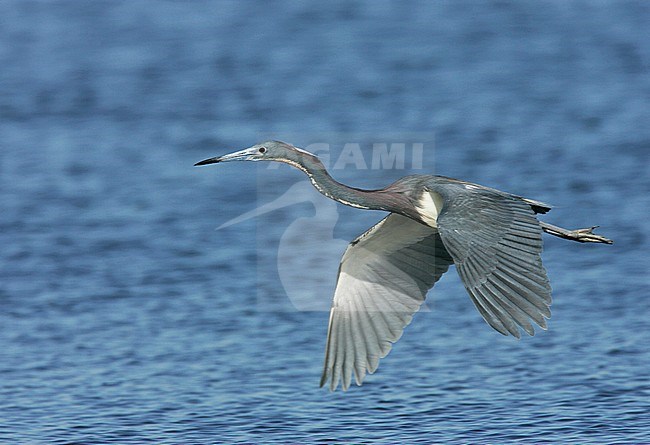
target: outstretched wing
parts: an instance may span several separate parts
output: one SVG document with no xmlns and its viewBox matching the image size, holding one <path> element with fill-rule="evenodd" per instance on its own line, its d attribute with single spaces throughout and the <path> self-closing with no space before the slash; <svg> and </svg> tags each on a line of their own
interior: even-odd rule
<svg viewBox="0 0 650 445">
<path fill-rule="evenodd" d="M 501 334 L 520 337 L 519 325 L 530 335 L 535 335 L 530 319 L 546 330 L 546 318 L 550 318 L 551 288 L 540 256 L 542 249 L 542 230 L 531 205 L 520 198 L 473 185 L 449 184 L 448 187 L 457 187 L 453 194 L 440 188 L 440 194 L 447 197 L 437 221 L 441 238 L 446 248 L 453 258 L 459 274 L 473 302 L 486 322 Z"/>
<path fill-rule="evenodd" d="M 436 230 L 398 214 L 390 214 L 350 244 L 342 258 L 330 316 L 324 367 L 321 382 L 321 387 L 330 379 L 330 389 L 335 390 L 340 380 L 344 391 L 350 386 L 353 372 L 357 385 L 361 384 L 367 372 L 372 373 L 376 370 L 379 360 L 387 355 L 424 300 L 427 292 L 449 267 L 453 260 L 445 249 Z"/>
</svg>

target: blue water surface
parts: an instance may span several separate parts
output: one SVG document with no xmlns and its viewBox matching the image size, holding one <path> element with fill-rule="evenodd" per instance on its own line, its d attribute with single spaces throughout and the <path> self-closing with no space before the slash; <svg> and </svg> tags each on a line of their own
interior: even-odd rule
<svg viewBox="0 0 650 445">
<path fill-rule="evenodd" d="M 506 443 L 650 443 L 650 280 L 648 270 L 650 190 L 650 3 L 643 1 L 402 2 L 52 1 L 7 0 L 0 7 L 0 443 L 86 444 L 331 443 L 487 444 Z M 551 203 L 556 207 L 542 219 L 571 229 L 598 224 L 615 245 L 584 245 L 546 236 L 544 260 L 555 293 L 549 330 L 519 341 L 499 335 L 482 321 L 452 269 L 440 282 L 392 352 L 362 386 L 332 393 L 318 387 L 328 319 L 327 311 L 297 311 L 291 296 L 303 290 L 328 305 L 336 277 L 331 271 L 347 242 L 381 218 L 381 213 L 303 201 L 216 231 L 222 223 L 279 197 L 304 176 L 298 171 L 255 164 L 232 164 L 193 169 L 192 163 L 269 138 L 284 139 L 301 146 L 331 142 L 329 155 L 336 160 L 348 143 L 359 143 L 368 168 L 350 162 L 331 172 L 342 182 L 359 187 L 379 188 L 408 173 L 435 173 L 465 179 Z M 422 167 L 406 162 L 404 168 L 372 168 L 370 157 L 374 142 L 424 143 Z M 304 246 L 293 243 L 296 274 L 287 278 L 277 262 L 288 226 L 303 221 Z M 322 209 L 335 225 L 326 243 L 317 220 Z"/>
</svg>

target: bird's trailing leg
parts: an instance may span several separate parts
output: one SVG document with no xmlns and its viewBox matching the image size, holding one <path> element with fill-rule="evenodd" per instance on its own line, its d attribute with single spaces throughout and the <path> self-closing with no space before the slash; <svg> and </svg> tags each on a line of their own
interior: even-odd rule
<svg viewBox="0 0 650 445">
<path fill-rule="evenodd" d="M 607 238 L 593 233 L 593 230 L 597 228 L 598 226 L 587 228 L 571 230 L 566 229 L 543 222 L 540 222 L 541 227 L 545 232 L 558 237 L 584 243 L 601 243 L 612 244 L 613 240 Z"/>
</svg>

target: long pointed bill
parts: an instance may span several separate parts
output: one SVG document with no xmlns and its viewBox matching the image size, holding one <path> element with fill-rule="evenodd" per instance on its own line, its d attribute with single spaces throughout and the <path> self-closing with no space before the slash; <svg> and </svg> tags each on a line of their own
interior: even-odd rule
<svg viewBox="0 0 650 445">
<path fill-rule="evenodd" d="M 232 153 L 217 157 L 206 159 L 196 163 L 195 166 L 199 166 L 211 164 L 216 163 L 232 161 L 238 161 L 253 160 L 255 155 L 259 152 L 257 147 L 251 147 L 249 148 Z"/>
</svg>

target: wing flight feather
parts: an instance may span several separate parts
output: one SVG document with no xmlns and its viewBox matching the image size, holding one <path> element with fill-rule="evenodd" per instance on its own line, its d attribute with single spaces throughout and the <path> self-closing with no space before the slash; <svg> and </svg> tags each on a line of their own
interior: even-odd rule
<svg viewBox="0 0 650 445">
<path fill-rule="evenodd" d="M 335 390 L 340 383 L 345 391 L 350 385 L 353 374 L 357 385 L 361 384 L 366 374 L 374 372 L 377 368 L 379 360 L 387 355 L 424 300 L 427 292 L 449 267 L 453 261 L 443 245 L 437 230 L 397 214 L 391 214 L 350 244 L 342 259 L 330 317 L 324 367 L 321 386 L 330 381 L 330 389 Z"/>
</svg>

